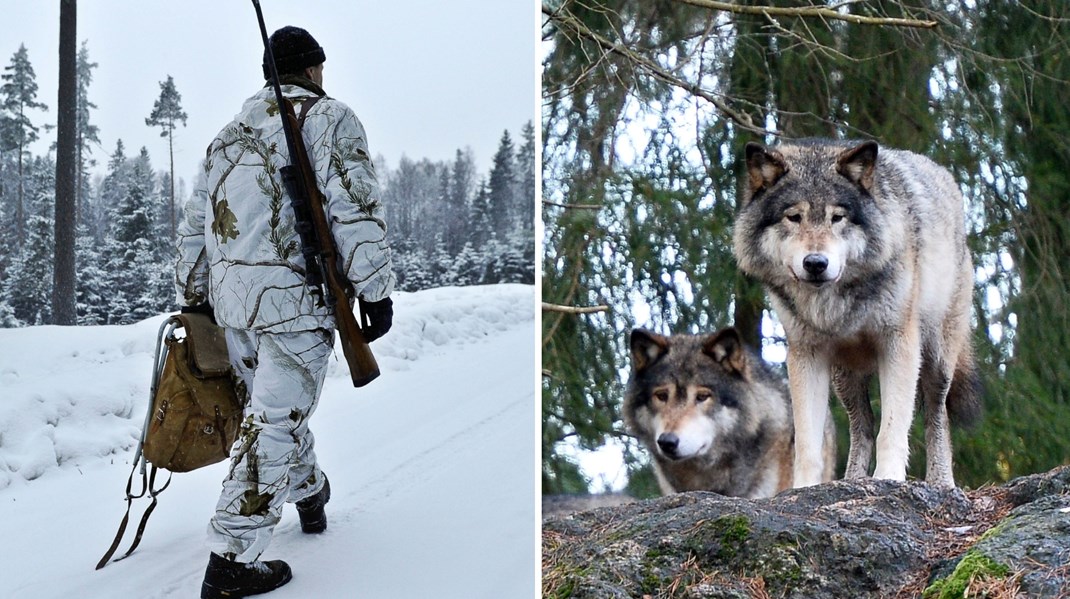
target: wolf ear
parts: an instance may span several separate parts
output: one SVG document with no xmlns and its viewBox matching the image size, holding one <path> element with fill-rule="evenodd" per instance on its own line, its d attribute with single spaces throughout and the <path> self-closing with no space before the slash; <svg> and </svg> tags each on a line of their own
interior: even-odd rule
<svg viewBox="0 0 1070 599">
<path fill-rule="evenodd" d="M 708 337 L 703 344 L 703 352 L 712 358 L 729 372 L 741 375 L 745 374 L 747 357 L 740 334 L 734 327 L 728 327 Z"/>
<path fill-rule="evenodd" d="M 871 191 L 874 183 L 874 176 L 878 152 L 878 144 L 874 141 L 867 141 L 853 148 L 844 151 L 837 160 L 837 172 L 867 191 Z"/>
<path fill-rule="evenodd" d="M 789 169 L 781 153 L 767 149 L 763 145 L 753 142 L 748 142 L 745 147 L 745 158 L 748 174 L 749 191 L 753 194 L 762 189 L 767 189 L 777 182 Z"/>
<path fill-rule="evenodd" d="M 632 361 L 633 366 L 636 372 L 643 370 L 654 363 L 668 351 L 668 338 L 641 328 L 632 330 L 630 337 L 630 342 Z"/>
</svg>

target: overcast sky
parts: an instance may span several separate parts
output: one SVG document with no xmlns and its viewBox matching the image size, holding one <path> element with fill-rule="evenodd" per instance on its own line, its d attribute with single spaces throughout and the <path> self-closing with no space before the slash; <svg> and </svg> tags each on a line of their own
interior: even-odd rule
<svg viewBox="0 0 1070 599">
<path fill-rule="evenodd" d="M 372 155 L 382 155 L 392 169 L 403 154 L 414 159 L 451 160 L 456 150 L 471 147 L 480 173 L 486 174 L 504 129 L 515 138 L 522 125 L 537 115 L 535 49 L 537 34 L 536 4 L 529 0 L 397 0 L 388 3 L 363 0 L 260 0 L 269 33 L 287 24 L 307 28 L 325 50 L 324 90 L 352 107 L 366 128 Z M 146 145 L 156 169 L 167 169 L 167 141 L 144 123 L 160 93 L 159 83 L 172 75 L 189 121 L 175 132 L 175 175 L 189 183 L 210 139 L 237 113 L 243 101 L 263 85 L 261 66 L 263 46 L 251 0 L 141 0 L 84 0 L 78 4 L 78 40 L 87 40 L 90 60 L 98 63 L 88 97 L 98 106 L 90 120 L 100 128 L 101 148 L 93 151 L 100 171 L 121 137 L 130 157 Z M 21 43 L 25 44 L 37 76 L 39 101 L 48 105 L 48 112 L 30 114 L 35 124 L 56 123 L 59 1 L 0 0 L 0 68 L 7 67 Z M 31 149 L 36 155 L 45 152 L 56 134 L 42 131 L 43 140 Z"/>
</svg>

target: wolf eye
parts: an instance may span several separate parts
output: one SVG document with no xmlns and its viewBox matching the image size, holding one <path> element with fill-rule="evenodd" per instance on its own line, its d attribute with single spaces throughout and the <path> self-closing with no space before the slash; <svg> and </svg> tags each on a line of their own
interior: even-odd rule
<svg viewBox="0 0 1070 599">
<path fill-rule="evenodd" d="M 668 401 L 668 392 L 661 390 L 663 391 L 658 391 L 654 392 L 654 398 L 658 401 L 663 403 Z"/>
<path fill-rule="evenodd" d="M 845 215 L 841 214 L 833 214 L 831 218 L 831 222 L 834 224 L 839 222 L 843 220 Z"/>
<path fill-rule="evenodd" d="M 708 400 L 712 398 L 712 393 L 705 391 L 701 391 L 696 394 L 696 402 L 700 403 Z"/>
<path fill-rule="evenodd" d="M 785 218 L 789 221 L 795 223 L 800 223 L 802 219 L 802 213 L 795 213 L 793 214 L 785 215 Z"/>
</svg>

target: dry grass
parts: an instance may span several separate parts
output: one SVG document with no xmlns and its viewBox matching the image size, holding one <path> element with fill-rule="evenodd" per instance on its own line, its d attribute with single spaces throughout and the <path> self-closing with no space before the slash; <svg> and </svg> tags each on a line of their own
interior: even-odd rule
<svg viewBox="0 0 1070 599">
<path fill-rule="evenodd" d="M 987 486 L 965 493 L 975 508 L 963 519 L 952 520 L 938 515 L 928 519 L 929 526 L 934 535 L 926 555 L 926 568 L 914 573 L 897 593 L 894 599 L 907 599 L 920 598 L 928 583 L 932 566 L 943 560 L 956 558 L 962 555 L 971 547 L 989 530 L 1007 516 L 1013 507 L 1007 496 L 1007 490 L 992 486 Z M 990 599 L 1012 599 L 1017 597 L 1020 572 L 1003 579 L 981 580 L 971 581 L 965 599 L 973 597 L 986 597 Z M 993 594 L 998 590 L 1001 594 Z"/>
</svg>

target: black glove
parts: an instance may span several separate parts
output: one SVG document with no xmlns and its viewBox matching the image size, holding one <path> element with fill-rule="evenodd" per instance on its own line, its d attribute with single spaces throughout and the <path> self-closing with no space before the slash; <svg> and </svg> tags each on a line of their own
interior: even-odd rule
<svg viewBox="0 0 1070 599">
<path fill-rule="evenodd" d="M 217 324 L 214 315 L 214 310 L 208 302 L 192 306 L 182 306 L 179 313 L 186 314 L 202 314 L 207 315 L 213 324 Z"/>
<path fill-rule="evenodd" d="M 363 333 L 367 342 L 370 343 L 386 334 L 391 329 L 393 312 L 392 301 L 389 297 L 376 302 L 367 302 L 360 298 L 360 310 L 363 322 Z"/>
</svg>

